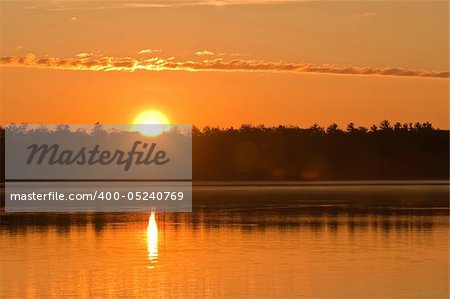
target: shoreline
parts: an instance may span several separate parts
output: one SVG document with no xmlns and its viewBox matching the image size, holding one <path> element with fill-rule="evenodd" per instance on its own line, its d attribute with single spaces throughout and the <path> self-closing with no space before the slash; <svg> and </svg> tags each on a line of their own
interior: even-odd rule
<svg viewBox="0 0 450 299">
<path fill-rule="evenodd" d="M 422 185 L 426 186 L 431 185 L 450 185 L 450 180 L 338 180 L 316 181 L 270 181 L 246 180 L 241 181 L 237 180 L 223 181 L 213 181 L 201 180 L 197 181 L 183 180 L 11 180 L 10 183 L 17 182 L 84 182 L 155 182 L 192 182 L 192 186 L 216 186 L 220 187 L 237 186 L 308 186 L 410 186 L 418 186 Z M 4 182 L 0 182 L 0 188 L 4 188 L 6 183 Z"/>
</svg>

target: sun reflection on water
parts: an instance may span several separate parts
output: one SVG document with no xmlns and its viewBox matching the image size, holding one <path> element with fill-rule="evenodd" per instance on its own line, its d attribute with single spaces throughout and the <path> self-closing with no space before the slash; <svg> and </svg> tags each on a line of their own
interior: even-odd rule
<svg viewBox="0 0 450 299">
<path fill-rule="evenodd" d="M 150 262 L 151 263 L 155 263 L 157 262 L 158 254 L 158 229 L 156 221 L 155 212 L 151 212 L 151 214 L 149 218 L 149 221 L 147 231 L 147 240 L 148 258 Z M 155 268 L 152 266 L 148 267 L 151 268 Z"/>
</svg>

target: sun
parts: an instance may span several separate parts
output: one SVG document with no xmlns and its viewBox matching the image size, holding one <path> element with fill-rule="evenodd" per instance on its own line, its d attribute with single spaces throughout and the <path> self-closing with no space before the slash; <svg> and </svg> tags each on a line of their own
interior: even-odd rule
<svg viewBox="0 0 450 299">
<path fill-rule="evenodd" d="M 138 131 L 143 135 L 152 137 L 159 135 L 166 130 L 170 129 L 170 122 L 168 118 L 165 114 L 158 110 L 153 109 L 149 109 L 141 112 L 134 118 L 131 129 L 133 131 Z"/>
</svg>

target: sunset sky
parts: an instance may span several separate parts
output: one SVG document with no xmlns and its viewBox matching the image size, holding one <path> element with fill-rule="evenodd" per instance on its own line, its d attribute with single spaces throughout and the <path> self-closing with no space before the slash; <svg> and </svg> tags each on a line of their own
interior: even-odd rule
<svg viewBox="0 0 450 299">
<path fill-rule="evenodd" d="M 272 125 L 287 124 L 309 126 L 315 123 L 326 126 L 333 122 L 344 126 L 349 122 L 367 126 L 385 119 L 404 122 L 429 121 L 441 128 L 449 128 L 448 2 L 368 1 L 278 1 L 274 0 L 226 1 L 189 0 L 183 1 L 147 1 L 143 2 L 131 1 L 1 1 L 1 35 L 0 54 L 1 112 L 0 123 L 20 122 L 37 123 L 130 123 L 137 114 L 146 109 L 158 109 L 166 114 L 173 123 L 185 123 L 200 126 L 239 126 L 244 123 Z"/>
</svg>

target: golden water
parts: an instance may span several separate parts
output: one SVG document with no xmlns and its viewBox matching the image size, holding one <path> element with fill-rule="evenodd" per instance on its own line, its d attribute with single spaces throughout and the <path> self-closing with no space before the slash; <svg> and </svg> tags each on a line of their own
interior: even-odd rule
<svg viewBox="0 0 450 299">
<path fill-rule="evenodd" d="M 14 223 L 5 220 L 0 230 L 1 298 L 27 298 L 57 296 L 106 297 L 198 297 L 203 296 L 226 297 L 367 298 L 448 298 L 448 267 L 449 219 L 445 212 L 424 212 L 420 209 L 408 212 L 358 213 L 304 213 L 299 210 L 278 212 L 275 202 L 267 212 L 256 209 L 216 208 L 209 210 L 202 207 L 195 208 L 193 213 L 123 214 L 78 214 L 42 219 L 42 215 L 28 215 L 26 224 L 17 214 Z"/>
</svg>

